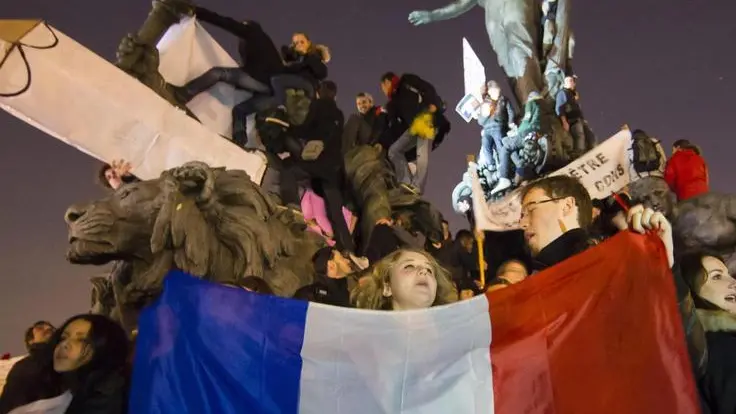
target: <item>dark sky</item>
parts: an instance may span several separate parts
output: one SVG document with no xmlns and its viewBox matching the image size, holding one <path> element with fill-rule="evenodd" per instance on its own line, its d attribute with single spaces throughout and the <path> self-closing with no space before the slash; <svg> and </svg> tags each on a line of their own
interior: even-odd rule
<svg viewBox="0 0 736 414">
<path fill-rule="evenodd" d="M 572 19 L 577 38 L 575 64 L 584 112 L 599 138 L 610 136 L 624 123 L 646 130 L 669 145 L 678 138 L 687 138 L 701 144 L 710 166 L 713 188 L 718 191 L 734 191 L 736 186 L 731 183 L 736 142 L 733 131 L 736 80 L 734 51 L 736 3 L 729 0 L 696 1 L 692 0 L 623 0 L 611 1 L 575 0 Z M 23 329 L 36 320 L 46 319 L 58 324 L 73 314 L 86 311 L 89 304 L 89 277 L 106 272 L 106 268 L 73 266 L 65 263 L 66 231 L 62 217 L 67 205 L 101 196 L 104 192 L 92 182 L 98 162 L 2 111 L 0 115 L 0 180 L 5 193 L 0 224 L 0 352 L 21 353 Z M 487 69 L 487 77 L 503 80 L 485 34 L 482 10 L 477 9 L 455 20 L 414 29 L 406 19 L 411 10 L 442 6 L 447 0 L 372 0 L 270 0 L 266 2 L 206 0 L 201 5 L 236 18 L 259 20 L 279 45 L 288 42 L 293 31 L 306 31 L 316 41 L 330 46 L 333 57 L 328 69 L 341 90 L 338 98 L 345 112 L 353 111 L 353 96 L 360 91 L 369 91 L 381 101 L 377 79 L 384 71 L 413 72 L 432 82 L 452 106 L 463 94 L 461 38 L 468 37 Z M 41 18 L 110 61 L 122 35 L 137 29 L 149 10 L 150 0 L 66 0 L 62 2 L 27 0 L 4 5 L 2 18 Z M 465 154 L 478 152 L 479 130 L 452 113 L 453 131 L 443 147 L 433 153 L 427 197 L 442 209 L 456 231 L 465 223 L 451 212 L 450 193 L 463 171 Z M 227 49 L 234 52 L 235 41 L 215 28 L 210 31 Z M 259 9 L 254 3 L 270 5 Z"/>
</svg>

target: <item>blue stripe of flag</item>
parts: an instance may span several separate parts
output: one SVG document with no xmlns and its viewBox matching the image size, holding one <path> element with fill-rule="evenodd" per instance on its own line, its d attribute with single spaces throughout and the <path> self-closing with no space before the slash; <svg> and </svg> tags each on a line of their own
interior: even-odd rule
<svg viewBox="0 0 736 414">
<path fill-rule="evenodd" d="M 143 312 L 140 316 L 129 411 L 136 414 L 237 413 L 297 413 L 299 404 L 299 388 L 302 363 L 300 355 L 303 343 L 308 303 L 251 293 L 244 290 L 206 282 L 179 271 L 171 271 L 165 280 L 164 291 L 160 298 Z"/>
</svg>

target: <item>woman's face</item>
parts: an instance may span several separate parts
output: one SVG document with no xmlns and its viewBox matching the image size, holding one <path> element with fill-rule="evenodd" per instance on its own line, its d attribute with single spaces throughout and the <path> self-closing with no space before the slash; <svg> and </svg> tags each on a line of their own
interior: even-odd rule
<svg viewBox="0 0 736 414">
<path fill-rule="evenodd" d="M 736 314 L 736 280 L 732 278 L 725 264 L 720 260 L 714 257 L 707 256 L 702 259 L 702 264 L 706 274 L 706 279 L 699 292 L 699 296 L 722 309 L 731 313 Z"/>
<path fill-rule="evenodd" d="M 92 356 L 92 350 L 87 341 L 91 325 L 88 321 L 81 319 L 77 319 L 67 325 L 62 334 L 61 341 L 55 346 L 53 363 L 55 371 L 60 373 L 74 371 L 91 360 Z"/>
<path fill-rule="evenodd" d="M 297 34 L 292 37 L 292 41 L 294 48 L 298 53 L 302 54 L 306 54 L 308 50 L 311 45 L 311 42 L 303 34 Z"/>
<path fill-rule="evenodd" d="M 435 300 L 437 291 L 437 282 L 432 265 L 424 255 L 414 252 L 407 252 L 400 255 L 397 261 L 390 271 L 389 278 L 389 284 L 384 287 L 384 295 L 392 298 L 393 310 L 425 309 L 431 307 Z"/>
</svg>

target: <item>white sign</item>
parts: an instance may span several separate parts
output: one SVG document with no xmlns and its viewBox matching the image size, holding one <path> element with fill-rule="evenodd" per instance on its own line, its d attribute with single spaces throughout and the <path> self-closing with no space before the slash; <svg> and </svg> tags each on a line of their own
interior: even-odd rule
<svg viewBox="0 0 736 414">
<path fill-rule="evenodd" d="M 477 117 L 478 109 L 483 99 L 480 95 L 480 90 L 486 81 L 485 69 L 482 63 L 466 38 L 462 38 L 463 50 L 463 61 L 464 81 L 465 95 L 456 106 L 456 110 L 466 122 L 470 122 L 473 118 Z"/>
<path fill-rule="evenodd" d="M 565 167 L 549 175 L 565 175 L 578 178 L 586 188 L 593 199 L 603 199 L 615 192 L 620 191 L 632 181 L 630 152 L 632 140 L 630 130 L 622 130 L 579 158 L 573 161 Z M 498 231 L 518 230 L 521 211 L 520 189 L 517 189 L 499 201 L 486 203 L 477 174 L 474 168 L 469 168 L 469 172 L 472 182 L 474 213 L 476 221 L 476 225 L 479 230 Z"/>
<path fill-rule="evenodd" d="M 140 82 L 106 61 L 55 28 L 40 23 L 31 28 L 17 43 L 3 35 L 6 23 L 18 21 L 0 21 L 0 60 L 5 59 L 0 71 L 0 98 L 0 107 L 22 120 L 89 155 L 106 162 L 121 158 L 131 162 L 134 174 L 143 179 L 156 178 L 165 170 L 179 166 L 190 161 L 201 161 L 213 166 L 244 170 L 255 182 L 260 183 L 266 167 L 265 157 L 259 154 L 246 152 L 173 106 Z"/>
<path fill-rule="evenodd" d="M 477 118 L 480 111 L 481 103 L 475 96 L 471 94 L 467 94 L 464 98 L 460 100 L 456 107 L 456 111 L 466 122 L 470 122 L 472 119 Z"/>
</svg>

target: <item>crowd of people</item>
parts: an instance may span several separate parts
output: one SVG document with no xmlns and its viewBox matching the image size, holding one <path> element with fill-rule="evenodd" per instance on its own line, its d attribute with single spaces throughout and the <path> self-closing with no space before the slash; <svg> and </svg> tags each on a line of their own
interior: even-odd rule
<svg viewBox="0 0 736 414">
<path fill-rule="evenodd" d="M 531 93 L 519 117 L 513 103 L 502 95 L 500 85 L 492 80 L 481 90 L 484 101 L 478 121 L 482 128 L 478 164 L 493 162 L 500 166 L 500 178 L 494 194 L 528 181 L 522 190 L 521 231 L 486 233 L 482 247 L 471 222 L 453 235 L 447 221 L 442 221 L 442 240 L 434 240 L 417 231 L 409 214 L 397 214 L 377 221 L 367 241 L 357 235 L 356 223 L 360 210 L 347 205 L 343 196 L 345 154 L 358 145 L 377 147 L 405 192 L 420 195 L 426 186 L 430 155 L 449 131 L 444 102 L 430 82 L 414 74 L 385 73 L 376 79 L 388 102 L 380 107 L 366 91 L 355 94 L 356 112 L 345 118 L 335 101 L 339 87 L 328 79 L 329 52 L 326 46 L 314 44 L 306 33 L 295 33 L 289 46 L 279 49 L 256 21 L 238 22 L 197 6 L 190 11 L 201 20 L 222 27 L 241 38 L 242 68 L 213 68 L 184 85 L 174 87 L 179 98 L 185 102 L 221 81 L 255 94 L 233 110 L 233 140 L 245 149 L 249 147 L 245 124 L 256 114 L 256 129 L 268 153 L 279 161 L 280 179 L 278 188 L 269 189 L 282 206 L 303 214 L 307 230 L 324 237 L 325 245 L 313 255 L 314 282 L 298 289 L 292 298 L 335 306 L 390 311 L 425 309 L 464 300 L 521 283 L 540 272 L 588 249 L 621 231 L 655 232 L 664 244 L 675 281 L 693 368 L 701 393 L 704 413 L 736 413 L 736 366 L 732 354 L 736 336 L 727 329 L 713 329 L 708 315 L 736 315 L 736 283 L 720 257 L 705 251 L 680 251 L 666 215 L 639 204 L 624 192 L 596 201 L 576 178 L 561 176 L 539 178 L 517 167 L 513 158 L 524 138 L 543 129 L 539 112 L 540 93 Z M 102 315 L 84 314 L 71 317 L 58 328 L 43 320 L 32 325 L 24 336 L 29 355 L 12 368 L 0 399 L 0 414 L 22 411 L 29 404 L 49 399 L 67 407 L 65 413 L 124 413 L 135 341 L 114 321 Z M 709 192 L 707 168 L 699 148 L 686 140 L 676 141 L 663 178 L 681 201 Z M 573 138 L 575 152 L 582 154 L 596 145 L 579 107 L 574 76 L 570 75 L 554 98 L 557 117 Z M 117 160 L 99 170 L 99 181 L 113 192 L 136 180 L 128 163 Z M 310 100 L 307 116 L 299 126 L 288 123 L 287 94 L 300 89 Z M 250 276 L 231 286 L 264 295 L 274 294 L 266 280 Z M 482 283 L 481 272 L 491 275 Z M 486 261 L 479 260 L 481 247 Z"/>
</svg>

